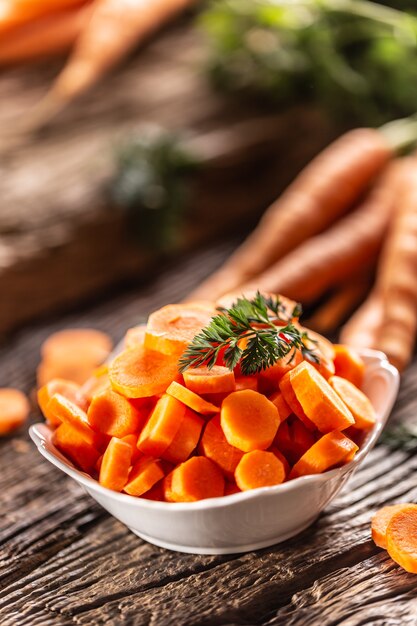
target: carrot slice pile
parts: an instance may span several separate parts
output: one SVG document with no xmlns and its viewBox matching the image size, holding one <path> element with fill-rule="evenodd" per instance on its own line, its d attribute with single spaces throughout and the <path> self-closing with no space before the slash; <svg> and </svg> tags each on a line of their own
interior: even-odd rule
<svg viewBox="0 0 417 626">
<path fill-rule="evenodd" d="M 417 506 L 408 505 L 403 507 L 402 509 L 394 513 L 389 522 L 386 533 L 387 545 L 387 551 L 393 560 L 409 573 L 417 574 Z"/>
<path fill-rule="evenodd" d="M 272 443 L 277 432 L 280 421 L 278 410 L 263 394 L 249 390 L 245 390 L 232 393 L 224 400 L 221 410 L 221 426 L 229 444 L 245 452 L 249 452 L 258 449 L 263 450 L 268 448 Z"/>
<path fill-rule="evenodd" d="M 205 422 L 195 413 L 189 409 L 187 409 L 184 417 L 180 424 L 179 428 L 168 448 L 161 454 L 162 458 L 175 464 L 183 462 L 189 458 L 191 454 L 197 446 Z"/>
<path fill-rule="evenodd" d="M 127 493 L 134 496 L 140 496 L 148 491 L 164 477 L 164 472 L 159 462 L 149 457 L 141 457 L 132 468 L 129 474 L 128 481 L 124 486 L 123 490 Z"/>
<path fill-rule="evenodd" d="M 329 379 L 329 383 L 346 405 L 351 412 L 355 420 L 355 428 L 362 430 L 366 430 L 370 428 L 375 424 L 376 418 L 375 411 L 370 401 L 364 393 L 348 380 L 345 379 L 338 376 L 334 376 Z"/>
<path fill-rule="evenodd" d="M 184 381 L 187 388 L 198 394 L 228 393 L 235 390 L 235 380 L 234 373 L 224 366 L 217 365 L 212 368 L 205 367 L 191 368 L 184 372 Z"/>
<path fill-rule="evenodd" d="M 149 316 L 145 338 L 145 347 L 149 349 L 154 350 L 170 355 L 181 355 L 193 339 L 203 328 L 209 324 L 212 318 L 216 313 L 214 307 L 202 304 L 175 304 L 166 306 L 153 313 Z"/>
<path fill-rule="evenodd" d="M 53 425 L 59 425 L 62 421 L 50 411 L 48 405 L 53 395 L 57 393 L 63 396 L 78 406 L 85 411 L 87 410 L 87 400 L 82 391 L 80 386 L 73 382 L 62 379 L 53 379 L 38 390 L 37 395 L 38 404 L 45 418 Z"/>
<path fill-rule="evenodd" d="M 5 435 L 20 427 L 28 418 L 30 410 L 29 402 L 26 396 L 19 390 L 12 388 L 0 388 L 0 435 Z"/>
<path fill-rule="evenodd" d="M 336 344 L 334 347 L 335 356 L 334 360 L 335 368 L 335 372 L 337 376 L 347 379 L 357 387 L 361 388 L 363 381 L 365 365 L 361 358 L 354 349 L 348 346 L 340 344 Z"/>
<path fill-rule="evenodd" d="M 155 457 L 161 457 L 167 449 L 173 442 L 176 435 L 186 414 L 186 406 L 168 394 L 159 399 L 150 417 L 144 427 L 139 437 L 138 444 L 138 449 L 143 453 Z"/>
<path fill-rule="evenodd" d="M 95 431 L 111 436 L 120 438 L 138 431 L 145 421 L 147 415 L 141 415 L 137 409 L 123 396 L 110 389 L 107 389 L 94 396 L 88 409 L 88 422 Z"/>
<path fill-rule="evenodd" d="M 399 504 L 389 505 L 379 509 L 372 519 L 371 526 L 372 539 L 377 546 L 387 550 L 387 540 L 386 536 L 388 525 L 394 514 L 409 506 L 417 508 L 417 505 L 400 503 Z"/>
<path fill-rule="evenodd" d="M 276 485 L 282 483 L 285 479 L 286 474 L 284 465 L 274 453 L 260 450 L 255 450 L 248 453 L 244 454 L 237 467 L 235 473 L 236 485 L 243 491 L 263 487 Z"/>
<path fill-rule="evenodd" d="M 79 436 L 91 445 L 99 449 L 103 444 L 103 436 L 92 429 L 88 421 L 87 414 L 76 404 L 57 392 L 52 397 L 48 404 L 47 409 L 50 414 L 53 415 L 55 420 L 71 425 L 74 430 L 79 433 Z"/>
<path fill-rule="evenodd" d="M 170 484 L 170 488 L 166 494 L 167 498 L 174 502 L 191 502 L 203 499 L 222 496 L 224 494 L 225 482 L 222 473 L 215 463 L 204 457 L 194 457 L 179 465 L 172 471 Z"/>
<path fill-rule="evenodd" d="M 326 433 L 335 430 L 342 430 L 354 424 L 354 419 L 353 415 L 325 379 L 309 362 L 305 361 L 289 373 L 290 383 L 297 398 L 307 416 L 316 426 L 321 432 Z"/>
<path fill-rule="evenodd" d="M 127 483 L 132 454 L 132 449 L 130 445 L 120 439 L 113 437 L 110 441 L 103 456 L 100 469 L 99 477 L 99 481 L 101 485 L 109 489 L 120 492 Z"/>
<path fill-rule="evenodd" d="M 200 453 L 217 464 L 228 479 L 233 478 L 235 470 L 243 454 L 243 452 L 228 443 L 221 427 L 220 418 L 217 416 L 211 419 L 206 425 L 200 442 L 199 449 Z"/>
<path fill-rule="evenodd" d="M 306 452 L 293 467 L 290 474 L 290 478 L 294 478 L 305 475 L 322 473 L 331 468 L 345 461 L 350 455 L 358 450 L 358 446 L 343 434 L 338 431 L 334 431 L 324 435 L 312 446 Z"/>
<path fill-rule="evenodd" d="M 194 411 L 203 415 L 210 415 L 219 412 L 220 409 L 197 394 L 173 380 L 165 392 L 180 401 Z"/>
</svg>

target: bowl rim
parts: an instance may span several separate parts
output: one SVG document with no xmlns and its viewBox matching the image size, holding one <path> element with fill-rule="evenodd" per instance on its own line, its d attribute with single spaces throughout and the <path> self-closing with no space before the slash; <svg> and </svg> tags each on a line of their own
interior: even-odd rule
<svg viewBox="0 0 417 626">
<path fill-rule="evenodd" d="M 89 491 L 91 490 L 106 498 L 154 511 L 192 512 L 224 507 L 233 504 L 256 499 L 260 497 L 276 495 L 297 489 L 300 485 L 318 484 L 327 482 L 339 474 L 341 479 L 349 471 L 356 469 L 377 441 L 388 419 L 398 393 L 400 379 L 398 370 L 388 362 L 386 355 L 382 352 L 370 349 L 357 350 L 365 360 L 367 366 L 365 372 L 375 370 L 385 371 L 390 378 L 390 392 L 386 405 L 383 409 L 373 429 L 369 432 L 363 445 L 352 461 L 342 466 L 322 473 L 298 477 L 278 485 L 264 487 L 219 497 L 209 498 L 194 502 L 175 503 L 155 501 L 114 491 L 100 485 L 98 481 L 76 467 L 59 452 L 52 442 L 53 430 L 45 423 L 40 422 L 30 426 L 29 433 L 41 454 L 50 462 L 83 486 Z"/>
</svg>

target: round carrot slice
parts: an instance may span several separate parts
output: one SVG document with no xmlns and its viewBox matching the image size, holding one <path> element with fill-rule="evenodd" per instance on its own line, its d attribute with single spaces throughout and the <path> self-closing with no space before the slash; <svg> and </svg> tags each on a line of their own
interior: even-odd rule
<svg viewBox="0 0 417 626">
<path fill-rule="evenodd" d="M 354 426 L 358 429 L 362 430 L 366 430 L 370 428 L 375 424 L 376 418 L 375 411 L 370 401 L 366 395 L 348 380 L 338 376 L 334 376 L 329 379 L 329 383 L 346 405 L 351 412 L 355 420 Z"/>
<path fill-rule="evenodd" d="M 171 396 L 166 394 L 159 399 L 155 407 L 141 433 L 138 440 L 138 449 L 143 453 L 156 458 L 161 457 L 167 449 L 173 442 L 176 435 L 184 419 L 186 412 L 186 406 Z"/>
<path fill-rule="evenodd" d="M 321 437 L 316 443 L 312 445 L 293 467 L 289 477 L 290 479 L 305 475 L 321 473 L 343 462 L 358 450 L 358 446 L 347 437 L 338 431 L 333 431 Z"/>
<path fill-rule="evenodd" d="M 237 467 L 235 473 L 235 478 L 237 486 L 243 491 L 280 484 L 285 480 L 286 473 L 284 465 L 277 455 L 271 452 L 260 450 L 255 450 L 248 453 L 244 454 Z"/>
<path fill-rule="evenodd" d="M 100 468 L 99 479 L 99 483 L 106 488 L 120 492 L 127 483 L 132 454 L 132 449 L 130 445 L 120 439 L 113 437 L 110 441 L 103 456 Z"/>
<path fill-rule="evenodd" d="M 205 415 L 213 414 L 219 412 L 220 408 L 204 399 L 200 396 L 177 382 L 173 381 L 167 389 L 166 393 L 174 397 L 196 412 Z"/>
<path fill-rule="evenodd" d="M 206 424 L 199 446 L 199 452 L 217 464 L 224 474 L 230 479 L 234 477 L 235 470 L 243 454 L 242 451 L 232 446 L 227 442 L 220 424 L 220 419 L 217 415 Z"/>
<path fill-rule="evenodd" d="M 143 346 L 145 338 L 146 330 L 146 324 L 142 324 L 137 326 L 130 328 L 126 333 L 124 341 L 126 349 L 139 346 Z"/>
<path fill-rule="evenodd" d="M 223 400 L 221 411 L 221 427 L 229 444 L 245 452 L 249 452 L 256 449 L 265 450 L 272 444 L 280 423 L 280 418 L 276 406 L 260 393 L 249 390 L 233 392 Z"/>
<path fill-rule="evenodd" d="M 86 411 L 87 407 L 87 400 L 82 391 L 80 386 L 73 382 L 62 379 L 53 379 L 38 390 L 37 395 L 38 404 L 46 420 L 47 420 L 53 425 L 58 425 L 62 422 L 48 408 L 49 402 L 54 394 L 58 393 L 77 405 L 83 410 Z"/>
<path fill-rule="evenodd" d="M 129 398 L 135 398 L 148 397 L 161 394 L 165 391 L 171 382 L 179 378 L 178 368 L 176 360 L 168 356 L 158 352 L 147 350 L 140 346 L 123 351 L 114 361 L 109 367 L 109 377 L 111 384 L 115 391 Z"/>
<path fill-rule="evenodd" d="M 197 446 L 203 428 L 204 422 L 198 415 L 191 410 L 187 408 L 185 415 L 175 436 L 172 442 L 167 449 L 163 452 L 162 456 L 165 460 L 175 464 L 186 461 Z"/>
<path fill-rule="evenodd" d="M 142 414 L 123 396 L 109 388 L 94 396 L 88 409 L 88 422 L 95 431 L 111 436 L 121 438 L 130 434 L 136 433 L 145 422 L 147 415 Z"/>
<path fill-rule="evenodd" d="M 392 559 L 408 572 L 417 574 L 417 505 L 409 505 L 403 507 L 403 509 L 394 513 L 388 524 L 386 535 L 387 543 L 387 550 Z"/>
<path fill-rule="evenodd" d="M 203 499 L 222 496 L 224 495 L 225 482 L 222 473 L 215 463 L 204 457 L 193 457 L 176 467 L 172 472 L 172 479 L 170 493 L 173 502 L 191 502 Z"/>
<path fill-rule="evenodd" d="M 386 534 L 388 525 L 394 514 L 408 506 L 417 508 L 417 505 L 401 503 L 397 504 L 389 505 L 382 508 L 373 516 L 371 523 L 371 528 L 372 538 L 375 544 L 383 549 L 387 549 L 387 541 Z"/>
<path fill-rule="evenodd" d="M 186 387 L 198 394 L 227 393 L 235 390 L 235 381 L 234 372 L 223 366 L 215 366 L 210 369 L 204 366 L 196 368 L 191 368 L 185 371 L 183 375 Z"/>
<path fill-rule="evenodd" d="M 25 394 L 18 390 L 13 388 L 0 388 L 0 435 L 4 435 L 9 433 L 21 426 L 28 418 L 30 411 L 30 404 Z"/>
<path fill-rule="evenodd" d="M 168 305 L 149 315 L 145 338 L 145 347 L 154 350 L 170 355 L 181 355 L 194 338 L 203 328 L 209 324 L 212 318 L 216 313 L 215 309 L 210 305 L 194 303 L 188 304 L 178 304 Z"/>
<path fill-rule="evenodd" d="M 149 457 L 143 457 L 138 460 L 132 468 L 129 474 L 128 480 L 123 489 L 127 494 L 135 496 L 141 496 L 147 492 L 164 477 L 164 473 L 159 462 Z"/>
<path fill-rule="evenodd" d="M 97 365 L 101 363 L 108 357 L 113 345 L 111 338 L 106 334 L 100 331 L 89 328 L 76 328 L 59 331 L 50 335 L 42 345 L 41 352 L 43 359 L 48 362 L 72 360 L 77 356 L 81 362 Z"/>
</svg>

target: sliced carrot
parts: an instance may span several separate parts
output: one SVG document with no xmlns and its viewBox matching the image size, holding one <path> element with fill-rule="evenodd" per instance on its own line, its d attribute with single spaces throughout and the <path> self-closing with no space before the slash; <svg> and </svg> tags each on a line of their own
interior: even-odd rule
<svg viewBox="0 0 417 626">
<path fill-rule="evenodd" d="M 417 505 L 407 505 L 401 510 L 396 512 L 389 521 L 386 534 L 387 544 L 387 550 L 392 559 L 408 572 L 417 574 Z"/>
<path fill-rule="evenodd" d="M 312 363 L 316 370 L 327 380 L 335 374 L 335 367 L 334 362 L 326 359 L 325 357 L 321 356 L 319 362 Z"/>
<path fill-rule="evenodd" d="M 82 361 L 97 365 L 101 363 L 108 357 L 113 345 L 111 338 L 105 333 L 91 328 L 77 328 L 73 329 L 67 329 L 51 334 L 42 345 L 41 349 L 41 353 L 44 360 L 49 362 L 56 361 L 62 361 L 68 358 L 72 360 L 75 354 L 82 363 Z"/>
<path fill-rule="evenodd" d="M 173 380 L 165 392 L 180 401 L 195 412 L 205 415 L 211 415 L 219 412 L 220 408 L 207 401 L 197 394 Z"/>
<path fill-rule="evenodd" d="M 235 390 L 238 391 L 248 389 L 255 391 L 258 391 L 258 378 L 255 376 L 239 376 L 241 377 L 236 377 L 235 382 Z"/>
<path fill-rule="evenodd" d="M 329 383 L 346 405 L 351 412 L 355 420 L 354 426 L 358 429 L 365 430 L 369 429 L 375 424 L 376 418 L 375 411 L 370 401 L 365 394 L 349 381 L 338 376 L 334 376 L 329 379 Z"/>
<path fill-rule="evenodd" d="M 281 424 L 275 437 L 273 446 L 276 446 L 285 456 L 289 460 L 291 464 L 295 464 L 316 441 L 314 434 L 304 426 L 306 425 L 297 418 L 293 417 Z"/>
<path fill-rule="evenodd" d="M 287 459 L 282 452 L 275 447 L 273 445 L 272 447 L 268 449 L 268 451 L 273 453 L 279 460 L 282 464 L 284 468 L 285 476 L 286 477 L 289 475 L 291 468 L 289 463 Z"/>
<path fill-rule="evenodd" d="M 174 502 L 174 495 L 172 491 L 172 480 L 173 476 L 171 471 L 170 473 L 166 475 L 162 483 L 163 496 L 165 501 L 170 502 Z"/>
<path fill-rule="evenodd" d="M 335 365 L 335 371 L 336 375 L 345 378 L 355 385 L 356 387 L 361 388 L 363 382 L 365 366 L 363 361 L 354 348 L 341 344 L 334 345 L 335 357 L 334 361 Z"/>
<path fill-rule="evenodd" d="M 63 423 L 53 432 L 53 442 L 56 447 L 77 466 L 86 472 L 91 473 L 93 472 L 100 456 L 100 452 L 81 437 L 78 430 L 68 423 Z"/>
<path fill-rule="evenodd" d="M 100 455 L 95 464 L 95 469 L 98 474 L 100 473 L 100 471 L 104 454 Z"/>
<path fill-rule="evenodd" d="M 278 411 L 281 423 L 287 419 L 292 413 L 291 409 L 285 400 L 283 396 L 282 392 L 278 391 L 273 394 L 269 398 L 271 402 L 275 405 Z"/>
<path fill-rule="evenodd" d="M 203 419 L 190 409 L 187 409 L 185 415 L 175 436 L 172 442 L 162 455 L 163 459 L 172 463 L 177 464 L 188 459 L 193 451 L 197 447 L 204 424 Z"/>
<path fill-rule="evenodd" d="M 133 465 L 136 461 L 140 458 L 141 454 L 137 447 L 138 439 L 138 435 L 136 434 L 130 434 L 122 437 L 121 436 L 121 440 L 127 443 L 131 446 L 132 450 L 132 457 L 131 461 Z"/>
<path fill-rule="evenodd" d="M 358 451 L 358 446 L 342 433 L 338 431 L 333 431 L 324 435 L 312 446 L 307 451 L 292 468 L 290 475 L 290 479 L 305 475 L 321 473 L 331 468 L 344 462 L 354 452 Z"/>
<path fill-rule="evenodd" d="M 106 390 L 111 388 L 108 373 L 108 366 L 97 368 L 93 371 L 91 376 L 83 383 L 81 387 L 83 395 L 87 398 L 87 403 L 90 404 L 94 396 L 99 394 Z"/>
<path fill-rule="evenodd" d="M 299 418 L 310 431 L 316 430 L 316 425 L 308 418 L 303 409 L 303 408 L 297 398 L 291 383 L 290 376 L 290 372 L 287 372 L 280 381 L 279 386 L 281 392 L 285 401 L 290 408 L 293 413 Z"/>
<path fill-rule="evenodd" d="M 142 498 L 155 501 L 164 501 L 164 497 L 163 480 L 158 481 L 153 487 L 141 496 Z"/>
<path fill-rule="evenodd" d="M 204 367 L 192 368 L 185 371 L 183 375 L 185 384 L 187 388 L 199 394 L 224 393 L 235 391 L 235 382 L 234 373 L 227 368 L 222 366 L 215 366 L 211 369 Z"/>
<path fill-rule="evenodd" d="M 244 453 L 235 447 L 230 445 L 226 439 L 220 424 L 220 418 L 215 415 L 206 425 L 199 446 L 199 452 L 217 464 L 228 479 L 233 478 L 236 467 Z"/>
<path fill-rule="evenodd" d="M 118 437 L 120 438 L 130 434 L 137 433 L 144 424 L 147 415 L 141 413 L 123 396 L 110 389 L 106 389 L 99 394 L 94 396 L 88 409 L 88 419 L 89 423 L 94 430 L 110 436 Z"/>
<path fill-rule="evenodd" d="M 205 457 L 200 456 L 191 458 L 176 467 L 172 472 L 172 480 L 168 494 L 171 501 L 178 502 L 191 502 L 214 497 L 219 497 L 224 495 L 225 482 L 222 473 L 215 463 Z"/>
<path fill-rule="evenodd" d="M 125 345 L 126 349 L 144 345 L 146 330 L 146 324 L 142 324 L 137 326 L 130 328 L 126 333 L 124 340 Z"/>
<path fill-rule="evenodd" d="M 176 360 L 166 355 L 157 352 L 145 350 L 143 347 L 138 346 L 124 351 L 114 360 L 109 369 L 109 376 L 111 384 L 115 391 L 129 398 L 134 398 L 149 397 L 155 395 L 162 394 L 173 380 L 179 380 L 178 368 Z"/>
<path fill-rule="evenodd" d="M 224 494 L 225 496 L 230 495 L 237 494 L 235 493 L 240 493 L 241 491 L 235 482 L 232 482 L 226 481 L 225 485 Z"/>
<path fill-rule="evenodd" d="M 138 440 L 138 449 L 143 453 L 158 458 L 162 456 L 167 449 L 173 442 L 176 435 L 179 430 L 186 413 L 186 406 L 171 396 L 166 394 L 159 399 L 155 407 L 141 433 Z"/>
<path fill-rule="evenodd" d="M 256 449 L 264 450 L 270 447 L 278 429 L 280 419 L 277 407 L 263 395 L 257 392 L 249 390 L 245 390 L 231 393 L 224 401 L 221 408 L 221 427 L 229 444 L 245 452 L 249 452 Z"/>
<path fill-rule="evenodd" d="M 260 450 L 254 450 L 244 454 L 237 467 L 235 473 L 236 485 L 243 491 L 269 486 L 281 484 L 285 479 L 285 469 L 283 464 L 275 454 L 271 452 Z"/>
<path fill-rule="evenodd" d="M 38 404 L 45 418 L 53 425 L 59 425 L 62 420 L 57 419 L 55 415 L 48 410 L 48 404 L 54 394 L 57 392 L 78 406 L 83 410 L 86 411 L 87 407 L 87 400 L 82 391 L 80 386 L 73 382 L 62 379 L 54 379 L 38 390 L 37 395 Z"/>
<path fill-rule="evenodd" d="M 214 393 L 204 394 L 204 399 L 214 405 L 220 408 L 224 399 L 228 396 L 230 392 L 225 392 L 227 393 Z"/>
<path fill-rule="evenodd" d="M 121 491 L 125 486 L 128 480 L 129 470 L 131 464 L 132 450 L 131 446 L 127 443 L 116 437 L 112 437 L 104 453 L 99 474 L 99 483 L 106 488 L 116 491 Z"/>
<path fill-rule="evenodd" d="M 51 398 L 47 406 L 48 414 L 53 415 L 56 421 L 65 423 L 71 425 L 74 430 L 78 432 L 79 436 L 91 445 L 100 450 L 106 441 L 102 434 L 95 432 L 90 426 L 87 415 L 80 407 L 59 393 L 55 393 Z"/>
<path fill-rule="evenodd" d="M 354 418 L 352 414 L 343 402 L 325 379 L 309 362 L 305 361 L 289 373 L 290 383 L 297 398 L 307 416 L 316 426 L 321 432 L 326 433 L 335 430 L 342 430 L 354 424 Z"/>
<path fill-rule="evenodd" d="M 386 536 L 388 525 L 394 514 L 408 507 L 411 507 L 417 509 L 417 504 L 398 503 L 400 504 L 389 505 L 381 508 L 377 512 L 373 517 L 371 523 L 371 528 L 372 538 L 375 544 L 383 549 L 387 549 L 387 538 Z"/>
<path fill-rule="evenodd" d="M 125 485 L 123 490 L 127 493 L 133 496 L 141 496 L 147 492 L 164 477 L 164 472 L 159 462 L 149 457 L 141 457 L 132 468 L 129 474 L 128 481 Z"/>
<path fill-rule="evenodd" d="M 275 364 L 259 373 L 259 378 L 260 390 L 264 393 L 269 393 L 274 392 L 279 389 L 280 382 L 285 374 L 295 367 L 297 365 L 302 362 L 303 358 L 300 352 L 296 351 L 294 355 L 288 355 L 288 356 L 278 360 Z"/>
<path fill-rule="evenodd" d="M 4 435 L 9 433 L 21 426 L 28 418 L 30 411 L 30 404 L 25 394 L 18 390 L 13 388 L 0 388 L 0 435 Z"/>
<path fill-rule="evenodd" d="M 145 347 L 165 354 L 178 356 L 182 354 L 193 339 L 203 328 L 209 324 L 212 318 L 216 313 L 214 307 L 203 304 L 189 303 L 191 304 L 178 304 L 168 305 L 149 315 L 145 338 Z"/>
</svg>

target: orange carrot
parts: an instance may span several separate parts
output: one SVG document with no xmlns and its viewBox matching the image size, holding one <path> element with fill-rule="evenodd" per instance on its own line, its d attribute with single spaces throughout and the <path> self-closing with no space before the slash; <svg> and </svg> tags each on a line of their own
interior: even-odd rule
<svg viewBox="0 0 417 626">
<path fill-rule="evenodd" d="M 260 393 L 249 390 L 245 390 L 231 393 L 223 402 L 221 409 L 221 426 L 227 441 L 231 445 L 245 452 L 249 452 L 258 449 L 265 450 L 272 444 L 280 423 L 280 418 L 276 406 Z"/>
<path fill-rule="evenodd" d="M 28 418 L 30 410 L 29 402 L 26 396 L 19 390 L 12 388 L 0 388 L 0 435 L 5 435 L 20 427 Z"/>
<path fill-rule="evenodd" d="M 248 389 L 255 391 L 258 391 L 258 378 L 255 376 L 240 376 L 235 379 L 235 390 L 238 391 Z"/>
<path fill-rule="evenodd" d="M 243 454 L 243 452 L 228 443 L 226 439 L 220 424 L 220 419 L 217 415 L 206 424 L 199 446 L 199 453 L 205 456 L 217 464 L 222 471 L 229 480 L 234 477 L 235 470 Z"/>
<path fill-rule="evenodd" d="M 72 359 L 77 356 L 80 362 L 85 361 L 92 365 L 97 366 L 101 364 L 108 356 L 112 348 L 112 341 L 107 334 L 97 330 L 89 328 L 69 328 L 54 333 L 47 338 L 42 345 L 41 350 L 42 357 L 46 362 L 62 361 L 66 359 Z"/>
<path fill-rule="evenodd" d="M 162 458 L 175 464 L 186 461 L 197 446 L 203 428 L 204 422 L 198 415 L 191 410 L 187 408 L 184 418 L 181 423 L 177 432 L 168 448 L 162 453 Z"/>
<path fill-rule="evenodd" d="M 94 396 L 99 394 L 106 390 L 111 388 L 108 373 L 108 365 L 95 369 L 92 374 L 84 383 L 81 387 L 83 395 L 87 400 L 88 405 L 90 403 Z"/>
<path fill-rule="evenodd" d="M 290 383 L 297 398 L 307 416 L 316 426 L 321 432 L 326 433 L 336 429 L 341 430 L 349 426 L 354 424 L 354 418 L 352 414 L 336 393 L 325 379 L 309 362 L 305 361 L 289 373 Z"/>
<path fill-rule="evenodd" d="M 235 478 L 237 486 L 243 491 L 281 484 L 285 479 L 285 469 L 283 464 L 275 454 L 271 452 L 259 450 L 254 450 L 244 454 L 237 467 L 235 473 Z"/>
<path fill-rule="evenodd" d="M 370 284 L 369 277 L 360 275 L 351 278 L 345 283 L 336 288 L 333 294 L 314 313 L 309 319 L 307 323 L 308 327 L 320 333 L 329 333 L 333 331 L 341 325 L 365 297 L 369 289 Z"/>
<path fill-rule="evenodd" d="M 209 324 L 212 318 L 216 313 L 214 307 L 203 304 L 190 304 L 185 305 L 181 304 L 168 305 L 151 314 L 148 319 L 145 337 L 145 347 L 154 350 L 167 354 L 171 354 L 180 356 L 198 333 Z"/>
<path fill-rule="evenodd" d="M 131 460 L 133 466 L 136 462 L 141 456 L 141 454 L 137 447 L 138 439 L 138 435 L 134 434 L 131 434 L 121 437 L 121 440 L 130 445 L 132 449 L 132 456 Z"/>
<path fill-rule="evenodd" d="M 220 470 L 215 463 L 205 457 L 193 457 L 179 465 L 172 471 L 170 489 L 166 494 L 173 502 L 190 502 L 208 498 L 223 496 L 225 485 L 224 479 Z"/>
<path fill-rule="evenodd" d="M 219 408 L 213 404 L 205 400 L 200 396 L 189 389 L 180 384 L 173 380 L 165 392 L 180 401 L 194 411 L 203 415 L 211 415 L 219 412 Z"/>
<path fill-rule="evenodd" d="M 269 397 L 271 402 L 275 405 L 279 413 L 280 423 L 284 422 L 291 414 L 291 409 L 285 400 L 283 396 L 282 392 L 278 391 Z"/>
<path fill-rule="evenodd" d="M 340 334 L 340 341 L 344 344 L 357 349 L 366 348 L 372 348 L 376 346 L 377 337 L 381 330 L 383 325 L 383 298 L 374 288 L 368 297 L 343 327 Z"/>
<path fill-rule="evenodd" d="M 289 477 L 290 479 L 305 475 L 321 473 L 329 469 L 346 461 L 352 454 L 358 450 L 358 446 L 342 433 L 338 431 L 333 431 L 324 435 L 312 446 L 307 451 L 299 460 L 292 469 Z"/>
<path fill-rule="evenodd" d="M 388 524 L 386 535 L 387 543 L 387 551 L 393 560 L 409 573 L 417 574 L 417 506 L 411 506 L 409 505 L 394 514 Z"/>
<path fill-rule="evenodd" d="M 160 480 L 160 481 L 154 484 L 152 488 L 141 496 L 142 498 L 155 501 L 164 501 L 164 497 L 163 480 Z"/>
<path fill-rule="evenodd" d="M 354 426 L 358 429 L 362 430 L 366 430 L 370 428 L 375 424 L 376 418 L 375 411 L 370 401 L 365 394 L 349 381 L 343 378 L 334 375 L 328 382 L 351 412 L 355 420 Z"/>
<path fill-rule="evenodd" d="M 77 405 L 59 393 L 55 393 L 50 400 L 47 406 L 47 410 L 49 414 L 53 415 L 55 420 L 71 425 L 74 431 L 78 432 L 79 436 L 89 444 L 100 450 L 106 440 L 101 434 L 94 431 L 89 424 L 87 414 Z"/>
<path fill-rule="evenodd" d="M 77 466 L 87 473 L 93 473 L 101 453 L 92 445 L 87 442 L 84 438 L 80 436 L 80 432 L 68 423 L 63 423 L 53 432 L 53 442 L 56 447 Z"/>
<path fill-rule="evenodd" d="M 138 432 L 143 425 L 147 416 L 142 414 L 124 397 L 110 389 L 107 389 L 94 396 L 88 409 L 88 421 L 92 428 L 96 431 L 107 435 L 122 438 L 120 437 Z"/>
<path fill-rule="evenodd" d="M 234 481 L 232 482 L 226 481 L 225 485 L 224 494 L 225 496 L 229 495 L 233 495 L 237 493 L 240 493 L 241 491 Z"/>
<path fill-rule="evenodd" d="M 210 369 L 206 367 L 191 368 L 185 371 L 183 375 L 186 387 L 198 394 L 206 394 L 231 392 L 235 390 L 235 382 L 234 373 L 224 366 L 215 366 Z"/>
<path fill-rule="evenodd" d="M 348 380 L 357 387 L 361 388 L 363 381 L 365 366 L 363 360 L 354 349 L 342 344 L 334 344 L 335 356 L 334 362 L 335 364 L 335 372 L 337 376 L 344 378 Z"/>
<path fill-rule="evenodd" d="M 138 440 L 138 449 L 143 453 L 156 458 L 162 456 L 167 449 L 173 442 L 176 435 L 179 430 L 186 413 L 186 406 L 171 396 L 169 395 L 163 395 L 158 401 L 155 407 L 141 433 Z"/>
<path fill-rule="evenodd" d="M 388 525 L 394 514 L 404 509 L 409 507 L 417 509 L 417 505 L 404 503 L 398 503 L 400 504 L 389 505 L 379 509 L 372 519 L 371 526 L 372 539 L 377 546 L 387 550 L 387 538 L 386 536 Z"/>
<path fill-rule="evenodd" d="M 316 441 L 314 434 L 306 428 L 303 422 L 297 418 L 291 418 L 281 424 L 274 439 L 273 448 L 277 447 L 279 451 L 283 453 L 285 457 L 289 460 L 291 464 L 295 464 Z"/>
<path fill-rule="evenodd" d="M 191 297 L 215 299 L 229 291 L 239 288 L 268 268 L 289 253 L 312 236 L 322 232 L 353 205 L 374 178 L 384 167 L 392 155 L 392 151 L 382 133 L 372 129 L 356 129 L 345 134 L 328 147 L 306 167 L 285 192 L 266 212 L 257 228 L 221 269 L 194 291 Z M 316 263 L 315 257 L 303 256 L 307 261 L 308 268 Z M 275 292 L 276 280 L 271 280 L 272 288 L 268 289 L 265 282 L 262 288 Z M 290 263 L 289 268 L 293 276 L 295 268 Z M 374 229 L 381 220 L 375 220 Z M 315 285 L 319 277 L 314 276 Z M 355 246 L 356 254 L 360 246 Z M 347 245 L 343 240 L 343 248 Z"/>
<path fill-rule="evenodd" d="M 132 449 L 129 444 L 113 436 L 104 453 L 100 469 L 99 477 L 99 481 L 102 486 L 115 491 L 121 491 L 127 483 L 132 454 Z"/>
<path fill-rule="evenodd" d="M 293 388 L 291 384 L 290 376 L 290 372 L 286 373 L 281 380 L 279 385 L 283 398 L 293 413 L 303 422 L 307 429 L 313 432 L 316 428 L 316 426 L 308 417 L 305 413 L 300 403 L 297 398 Z"/>
<path fill-rule="evenodd" d="M 294 355 L 288 355 L 288 356 L 278 360 L 273 365 L 259 373 L 259 383 L 261 391 L 265 393 L 270 393 L 278 390 L 280 382 L 285 374 L 295 367 L 297 365 L 302 362 L 303 358 L 300 351 L 296 351 Z"/>
<path fill-rule="evenodd" d="M 37 368 L 37 383 L 38 387 L 44 386 L 49 382 L 57 378 L 59 378 L 73 382 L 79 385 L 83 385 L 94 375 L 95 365 L 85 362 L 76 353 L 69 359 L 61 360 L 52 362 L 46 361 L 42 361 Z"/>
<path fill-rule="evenodd" d="M 128 480 L 123 489 L 126 493 L 135 496 L 141 496 L 146 493 L 164 477 L 164 472 L 159 462 L 149 457 L 141 457 L 132 468 L 129 474 Z"/>
<path fill-rule="evenodd" d="M 142 324 L 137 326 L 130 328 L 126 333 L 124 341 L 126 348 L 130 348 L 144 345 L 146 330 L 146 324 Z"/>
<path fill-rule="evenodd" d="M 179 378 L 178 368 L 176 360 L 166 355 L 156 352 L 146 350 L 139 346 L 123 351 L 111 364 L 109 370 L 109 376 L 111 384 L 114 390 L 123 395 L 129 398 L 138 398 L 147 397 L 160 394 L 164 392 L 172 381 Z"/>
<path fill-rule="evenodd" d="M 278 459 L 282 464 L 284 469 L 285 475 L 286 478 L 289 475 L 291 468 L 289 463 L 287 459 L 281 451 L 276 448 L 276 447 L 272 446 L 268 451 L 273 453 Z"/>
<path fill-rule="evenodd" d="M 40 17 L 64 10 L 65 9 L 84 4 L 86 0 L 3 0 L 1 5 L 0 22 L 0 35 L 2 36 L 7 32 L 19 26 L 33 21 Z"/>
<path fill-rule="evenodd" d="M 62 420 L 57 419 L 55 415 L 48 410 L 48 404 L 54 394 L 58 393 L 60 394 L 78 406 L 85 412 L 87 409 L 87 401 L 82 391 L 80 386 L 73 382 L 62 379 L 54 379 L 38 390 L 37 395 L 38 404 L 46 420 L 47 420 L 53 425 L 59 425 Z"/>
</svg>

